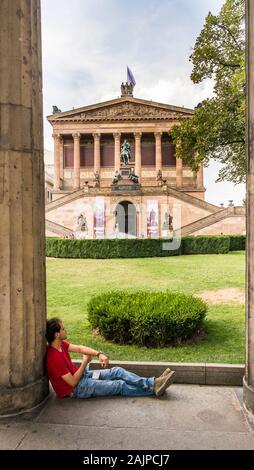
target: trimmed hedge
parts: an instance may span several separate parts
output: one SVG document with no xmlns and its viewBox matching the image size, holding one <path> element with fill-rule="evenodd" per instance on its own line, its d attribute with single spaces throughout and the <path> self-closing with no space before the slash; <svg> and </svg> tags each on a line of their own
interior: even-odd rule
<svg viewBox="0 0 254 470">
<path fill-rule="evenodd" d="M 230 235 L 230 251 L 238 251 L 245 250 L 246 246 L 246 236 L 244 235 Z"/>
<path fill-rule="evenodd" d="M 237 237 L 223 236 L 192 236 L 182 238 L 180 247 L 174 250 L 168 250 L 167 243 L 171 243 L 173 240 L 159 239 L 97 239 L 91 240 L 63 239 L 51 237 L 46 239 L 46 256 L 50 257 L 69 258 L 96 258 L 100 259 L 121 258 L 165 257 L 172 256 L 178 256 L 184 254 L 213 254 L 211 253 L 221 254 L 228 253 L 231 249 L 240 246 L 240 242 Z M 241 246 L 243 246 L 243 241 L 241 237 Z"/>
<path fill-rule="evenodd" d="M 88 305 L 88 318 L 93 328 L 97 328 L 100 334 L 109 340 L 122 344 L 135 344 L 139 346 L 154 347 L 163 347 L 170 344 L 179 345 L 184 340 L 191 337 L 200 331 L 204 319 L 207 311 L 207 307 L 206 303 L 199 299 L 192 296 L 180 293 L 167 291 L 161 292 L 119 290 L 121 291 L 109 291 L 92 297 Z"/>
<path fill-rule="evenodd" d="M 183 247 L 183 254 L 224 254 L 230 252 L 230 240 L 229 236 L 210 236 L 195 236 L 183 237 L 182 241 Z"/>
<path fill-rule="evenodd" d="M 50 257 L 71 258 L 98 258 L 102 259 L 115 258 L 134 258 L 151 257 L 172 256 L 179 255 L 181 251 L 181 248 L 173 251 L 164 251 L 162 248 L 162 240 L 156 239 L 104 239 L 84 240 L 70 239 L 48 238 L 46 240 L 46 255 Z"/>
</svg>

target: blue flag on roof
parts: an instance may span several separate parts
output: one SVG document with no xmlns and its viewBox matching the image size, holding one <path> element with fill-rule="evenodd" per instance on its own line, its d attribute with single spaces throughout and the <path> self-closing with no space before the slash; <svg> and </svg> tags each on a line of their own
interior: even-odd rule
<svg viewBox="0 0 254 470">
<path fill-rule="evenodd" d="M 127 82 L 133 85 L 133 88 L 136 84 L 136 82 L 132 72 L 128 66 L 127 67 Z"/>
</svg>

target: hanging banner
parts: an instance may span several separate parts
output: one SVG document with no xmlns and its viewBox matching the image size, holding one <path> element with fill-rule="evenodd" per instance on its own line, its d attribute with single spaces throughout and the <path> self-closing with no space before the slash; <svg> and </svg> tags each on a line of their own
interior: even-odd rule
<svg viewBox="0 0 254 470">
<path fill-rule="evenodd" d="M 104 201 L 104 197 L 96 197 L 93 209 L 93 218 L 94 234 L 94 238 L 104 238 L 105 228 L 105 220 Z"/>
<path fill-rule="evenodd" d="M 158 215 L 158 200 L 148 200 L 147 205 L 147 237 L 150 238 L 155 238 L 159 236 Z"/>
</svg>

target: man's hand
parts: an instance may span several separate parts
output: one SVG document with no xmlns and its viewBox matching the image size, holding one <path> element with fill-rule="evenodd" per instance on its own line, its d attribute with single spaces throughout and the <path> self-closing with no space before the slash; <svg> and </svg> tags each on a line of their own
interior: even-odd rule
<svg viewBox="0 0 254 470">
<path fill-rule="evenodd" d="M 92 358 L 92 357 L 93 356 L 89 355 L 84 354 L 83 356 L 82 363 L 86 363 L 86 366 L 90 361 L 91 363 Z"/>
<path fill-rule="evenodd" d="M 99 356 L 99 360 L 102 368 L 106 368 L 109 364 L 109 360 L 107 356 L 104 354 L 100 354 Z"/>
</svg>

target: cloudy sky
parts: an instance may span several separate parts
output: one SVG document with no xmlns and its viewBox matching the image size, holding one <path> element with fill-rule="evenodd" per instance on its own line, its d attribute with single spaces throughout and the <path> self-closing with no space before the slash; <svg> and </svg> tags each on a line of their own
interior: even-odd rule
<svg viewBox="0 0 254 470">
<path fill-rule="evenodd" d="M 126 67 L 128 63 L 134 75 L 137 83 L 133 93 L 135 97 L 191 108 L 212 93 L 212 83 L 208 81 L 196 86 L 190 81 L 191 66 L 189 56 L 209 10 L 216 15 L 225 1 L 222 0 L 69 0 L 42 0 L 43 77 L 44 81 L 44 116 L 52 114 L 52 105 L 56 105 L 63 111 L 115 98 L 120 95 L 120 83 L 126 80 Z M 233 198 L 235 204 L 241 204 L 245 193 L 245 185 L 235 186 L 229 183 L 215 183 L 219 166 L 214 162 L 205 172 L 206 200 L 216 204 L 223 203 L 227 205 L 229 200 Z M 52 128 L 44 119 L 45 149 L 53 151 Z"/>
</svg>

